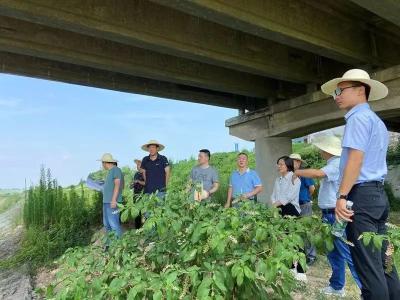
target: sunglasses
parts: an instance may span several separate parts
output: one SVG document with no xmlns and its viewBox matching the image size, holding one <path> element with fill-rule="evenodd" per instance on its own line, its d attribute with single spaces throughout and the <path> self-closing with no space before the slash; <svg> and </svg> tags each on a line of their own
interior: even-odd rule
<svg viewBox="0 0 400 300">
<path fill-rule="evenodd" d="M 332 95 L 334 98 L 341 95 L 344 90 L 350 88 L 358 87 L 361 85 L 353 85 L 355 86 L 351 86 L 343 88 L 337 87 L 334 91 Z"/>
</svg>

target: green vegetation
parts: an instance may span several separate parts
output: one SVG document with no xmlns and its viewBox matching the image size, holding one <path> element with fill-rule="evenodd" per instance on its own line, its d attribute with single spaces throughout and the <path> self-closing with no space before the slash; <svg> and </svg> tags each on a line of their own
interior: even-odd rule
<svg viewBox="0 0 400 300">
<path fill-rule="evenodd" d="M 0 213 L 2 213 L 6 211 L 16 204 L 18 202 L 23 199 L 24 195 L 21 191 L 15 192 L 17 191 L 7 191 L 9 192 L 2 191 L 0 194 Z"/>
<path fill-rule="evenodd" d="M 259 204 L 246 203 L 239 209 L 224 209 L 218 204 L 202 205 L 189 200 L 187 195 L 178 187 L 173 184 L 164 204 L 160 205 L 157 197 L 143 198 L 138 203 L 128 202 L 122 212 L 121 219 L 133 218 L 142 210 L 152 213 L 141 230 L 126 232 L 123 239 L 115 241 L 108 253 L 104 253 L 101 247 L 95 245 L 84 248 L 79 247 L 68 251 L 60 260 L 62 268 L 56 285 L 48 288 L 48 296 L 63 299 L 103 298 L 108 299 L 205 299 L 248 299 L 253 296 L 258 299 L 287 298 L 296 285 L 290 271 L 293 262 L 298 261 L 305 266 L 305 256 L 298 251 L 303 245 L 303 239 L 310 239 L 321 248 L 333 248 L 330 226 L 321 223 L 317 217 L 297 219 L 280 217 L 277 209 L 269 209 Z"/>
<path fill-rule="evenodd" d="M 123 221 L 134 218 L 141 211 L 151 212 L 151 216 L 140 230 L 126 232 L 122 240 L 115 240 L 109 252 L 104 252 L 101 243 L 89 244 L 92 234 L 101 224 L 101 194 L 87 189 L 82 185 L 60 188 L 50 174 L 42 169 L 39 185 L 29 189 L 23 212 L 26 230 L 21 249 L 14 257 L 0 263 L 0 267 L 9 267 L 28 260 L 34 269 L 62 255 L 58 263 L 61 268 L 56 282 L 46 290 L 48 298 L 67 299 L 101 298 L 116 299 L 215 299 L 288 298 L 295 287 L 295 283 L 289 271 L 295 260 L 304 265 L 306 259 L 299 251 L 306 239 L 311 240 L 321 251 L 332 248 L 332 238 L 328 226 L 321 223 L 318 217 L 296 219 L 280 217 L 277 210 L 257 204 L 247 203 L 239 209 L 223 209 L 230 174 L 236 167 L 236 152 L 212 154 L 211 163 L 219 172 L 221 187 L 213 197 L 213 204 L 200 205 L 189 200 L 189 196 L 184 192 L 191 169 L 196 163 L 195 158 L 172 164 L 172 175 L 167 198 L 164 205 L 159 204 L 156 197 L 143 198 L 134 204 L 128 187 L 134 172 L 128 167 L 122 167 L 126 185 L 121 217 Z M 324 163 L 313 146 L 300 143 L 293 145 L 294 151 L 301 154 L 309 167 L 320 168 Z M 395 250 L 394 261 L 399 267 L 400 230 L 393 227 L 385 238 L 365 235 L 366 240 L 378 245 L 384 239 L 391 241 Z M 94 179 L 104 179 L 107 171 L 98 171 L 91 174 Z M 249 152 L 250 167 L 255 168 L 255 153 Z M 274 169 L 269 176 L 279 176 Z"/>
<path fill-rule="evenodd" d="M 29 188 L 27 199 L 24 205 L 23 214 L 23 219 L 26 229 L 20 250 L 12 257 L 0 263 L 0 267 L 11 267 L 19 263 L 28 262 L 33 269 L 51 261 L 62 254 L 68 248 L 79 245 L 87 245 L 89 242 L 94 229 L 101 224 L 101 194 L 90 191 L 81 186 L 77 187 L 72 187 L 64 189 L 58 186 L 56 181 L 51 178 L 50 170 L 46 173 L 42 168 L 39 186 Z"/>
<path fill-rule="evenodd" d="M 400 199 L 394 195 L 391 185 L 387 183 L 386 182 L 384 187 L 387 195 L 391 210 L 394 211 L 400 211 Z"/>
<path fill-rule="evenodd" d="M 387 160 L 389 165 L 400 165 L 400 139 L 398 142 L 389 147 L 387 156 Z"/>
</svg>

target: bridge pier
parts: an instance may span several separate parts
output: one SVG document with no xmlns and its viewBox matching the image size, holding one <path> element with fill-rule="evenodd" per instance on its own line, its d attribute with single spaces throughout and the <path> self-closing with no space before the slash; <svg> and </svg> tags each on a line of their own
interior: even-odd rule
<svg viewBox="0 0 400 300">
<path fill-rule="evenodd" d="M 280 157 L 284 155 L 290 155 L 292 150 L 292 139 L 289 137 L 260 137 L 255 140 L 256 169 L 261 178 L 264 188 L 263 192 L 258 196 L 258 201 L 263 203 L 270 204 L 270 199 L 272 192 L 275 180 L 278 175 L 276 164 L 276 160 Z"/>
</svg>

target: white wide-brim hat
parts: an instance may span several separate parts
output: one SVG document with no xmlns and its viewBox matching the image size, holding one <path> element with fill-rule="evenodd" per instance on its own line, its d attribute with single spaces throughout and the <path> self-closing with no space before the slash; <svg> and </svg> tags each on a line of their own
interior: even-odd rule
<svg viewBox="0 0 400 300">
<path fill-rule="evenodd" d="M 151 140 L 149 141 L 141 147 L 142 150 L 147 151 L 148 151 L 148 146 L 152 145 L 156 145 L 158 147 L 158 151 L 161 151 L 165 148 L 164 145 L 163 145 L 156 140 Z"/>
<path fill-rule="evenodd" d="M 323 151 L 335 156 L 341 156 L 342 149 L 341 140 L 339 137 L 332 135 L 322 135 L 320 136 L 316 136 L 316 137 L 312 139 L 311 143 L 318 148 Z"/>
<path fill-rule="evenodd" d="M 115 159 L 114 159 L 112 155 L 113 154 L 107 153 L 106 153 L 99 159 L 98 160 L 98 161 L 107 162 L 113 163 L 117 163 L 119 161 Z"/>
<path fill-rule="evenodd" d="M 293 154 L 290 154 L 289 158 L 291 158 L 291 159 L 300 161 L 304 163 L 305 163 L 307 162 L 302 159 L 300 154 L 296 153 L 291 153 Z"/>
<path fill-rule="evenodd" d="M 322 92 L 329 95 L 333 95 L 335 90 L 339 83 L 347 81 L 354 81 L 361 82 L 367 84 L 370 88 L 370 92 L 369 96 L 367 100 L 378 100 L 386 97 L 388 93 L 388 89 L 386 85 L 376 80 L 371 79 L 369 75 L 366 71 L 359 69 L 351 69 L 344 73 L 342 77 L 333 79 L 323 84 L 321 87 Z"/>
</svg>

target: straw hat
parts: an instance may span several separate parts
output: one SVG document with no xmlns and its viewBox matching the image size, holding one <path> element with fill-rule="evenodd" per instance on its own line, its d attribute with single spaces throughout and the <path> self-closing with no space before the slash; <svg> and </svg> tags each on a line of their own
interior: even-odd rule
<svg viewBox="0 0 400 300">
<path fill-rule="evenodd" d="M 112 155 L 113 154 L 108 153 L 104 153 L 100 160 L 99 158 L 98 161 L 106 162 L 115 163 L 119 161 L 115 159 L 114 159 Z"/>
<path fill-rule="evenodd" d="M 164 145 L 160 144 L 157 140 L 151 140 L 145 144 L 141 147 L 142 150 L 147 151 L 148 151 L 148 146 L 152 145 L 156 145 L 158 147 L 158 151 L 162 151 L 165 148 Z"/>
<path fill-rule="evenodd" d="M 302 159 L 300 154 L 296 153 L 293 153 L 288 157 L 294 160 L 296 160 L 300 161 L 304 163 L 305 163 L 307 162 Z"/>
<path fill-rule="evenodd" d="M 321 150 L 335 156 L 340 156 L 342 151 L 341 140 L 341 139 L 336 136 L 332 135 L 327 135 L 323 136 L 315 137 L 312 141 L 313 146 L 314 145 Z"/>
<path fill-rule="evenodd" d="M 347 81 L 355 81 L 364 83 L 370 86 L 370 92 L 368 100 L 378 100 L 383 98 L 387 96 L 388 92 L 388 88 L 382 83 L 376 80 L 370 79 L 369 75 L 366 71 L 359 69 L 351 69 L 344 73 L 344 75 L 340 78 L 336 78 L 329 81 L 322 85 L 321 88 L 322 92 L 329 95 L 333 95 L 336 88 L 339 83 Z"/>
</svg>

